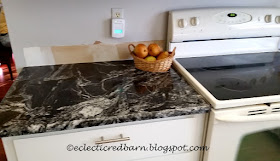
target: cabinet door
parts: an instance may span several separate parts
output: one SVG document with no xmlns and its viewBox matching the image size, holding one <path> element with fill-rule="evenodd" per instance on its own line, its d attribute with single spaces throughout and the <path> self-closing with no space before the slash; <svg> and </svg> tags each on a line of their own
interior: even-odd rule
<svg viewBox="0 0 280 161">
<path fill-rule="evenodd" d="M 145 146 L 149 147 L 150 144 L 160 146 L 168 146 L 172 145 L 181 146 L 185 144 L 188 145 L 201 145 L 204 117 L 195 117 L 193 118 L 189 118 L 174 120 L 149 123 L 125 126 L 110 128 L 87 131 L 56 135 L 24 139 L 14 140 L 14 144 L 18 159 L 18 161 L 75 161 L 79 160 L 86 161 L 98 160 L 107 161 L 126 161 L 152 157 L 158 157 L 172 154 L 169 152 L 165 153 L 159 150 L 149 150 L 147 151 L 143 150 L 131 151 L 127 150 L 117 151 L 110 150 L 106 151 L 77 151 L 73 150 L 69 151 L 66 148 L 70 145 L 81 147 L 85 145 L 88 146 L 96 146 L 95 142 L 100 140 L 101 136 L 105 139 L 118 139 L 121 133 L 124 137 L 129 137 L 130 140 L 120 142 L 108 143 L 101 146 L 114 146 L 118 147 L 125 144 L 128 146 Z M 195 157 L 199 157 L 199 153 L 190 153 Z M 184 151 L 179 151 L 172 153 L 174 154 L 185 153 Z"/>
<path fill-rule="evenodd" d="M 197 155 L 193 155 L 190 153 L 182 153 L 184 154 L 169 155 L 160 157 L 156 157 L 144 159 L 136 160 L 134 161 L 198 161 Z M 197 153 L 196 151 L 195 153 Z"/>
</svg>

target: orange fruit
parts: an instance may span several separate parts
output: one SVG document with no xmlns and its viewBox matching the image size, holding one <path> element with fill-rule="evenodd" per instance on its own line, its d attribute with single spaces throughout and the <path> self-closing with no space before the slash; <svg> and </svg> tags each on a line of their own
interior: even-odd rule
<svg viewBox="0 0 280 161">
<path fill-rule="evenodd" d="M 147 47 L 143 44 L 139 44 L 135 47 L 134 51 L 135 55 L 141 58 L 145 58 L 148 54 L 148 50 Z"/>
<path fill-rule="evenodd" d="M 156 56 L 160 54 L 161 50 L 160 46 L 159 45 L 154 43 L 155 44 L 150 44 L 148 47 L 148 51 L 149 55 L 154 56 Z"/>
<path fill-rule="evenodd" d="M 158 57 L 157 56 L 157 60 L 163 59 L 168 57 L 169 56 L 169 52 L 165 51 L 161 53 L 160 53 Z"/>
</svg>

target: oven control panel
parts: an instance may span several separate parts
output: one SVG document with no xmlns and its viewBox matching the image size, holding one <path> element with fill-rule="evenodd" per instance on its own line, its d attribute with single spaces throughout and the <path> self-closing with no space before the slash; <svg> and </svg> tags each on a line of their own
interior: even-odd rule
<svg viewBox="0 0 280 161">
<path fill-rule="evenodd" d="M 214 19 L 216 23 L 227 24 L 231 25 L 232 24 L 240 24 L 244 23 L 249 22 L 252 20 L 252 16 L 246 13 L 238 12 L 221 12 L 223 13 L 219 13 L 214 16 Z"/>
<path fill-rule="evenodd" d="M 256 37 L 280 36 L 280 8 L 203 8 L 201 9 L 194 9 L 171 11 L 169 12 L 168 29 L 168 42 L 178 42 L 198 40 L 221 39 L 241 38 Z"/>
</svg>

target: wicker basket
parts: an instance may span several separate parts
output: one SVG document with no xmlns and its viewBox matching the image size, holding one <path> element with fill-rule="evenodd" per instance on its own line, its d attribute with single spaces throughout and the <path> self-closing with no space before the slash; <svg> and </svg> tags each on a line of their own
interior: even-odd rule
<svg viewBox="0 0 280 161">
<path fill-rule="evenodd" d="M 172 61 L 175 54 L 176 47 L 174 48 L 172 52 L 169 52 L 169 56 L 166 58 L 154 61 L 147 61 L 144 59 L 137 57 L 133 52 L 133 50 L 131 50 L 131 45 L 134 49 L 136 47 L 132 44 L 129 44 L 128 46 L 128 50 L 129 50 L 132 57 L 133 57 L 135 66 L 136 68 L 144 71 L 155 72 L 165 72 L 169 70 L 172 64 Z"/>
</svg>

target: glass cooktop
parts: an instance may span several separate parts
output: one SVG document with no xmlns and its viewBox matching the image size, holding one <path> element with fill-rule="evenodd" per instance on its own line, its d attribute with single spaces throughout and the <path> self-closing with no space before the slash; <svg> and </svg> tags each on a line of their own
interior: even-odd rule
<svg viewBox="0 0 280 161">
<path fill-rule="evenodd" d="M 280 95 L 280 52 L 271 52 L 269 53 L 264 53 L 242 54 L 238 55 L 216 56 L 205 57 L 189 58 L 177 58 L 176 60 L 202 84 L 216 99 L 221 100 L 225 100 L 256 97 L 275 95 Z"/>
</svg>

